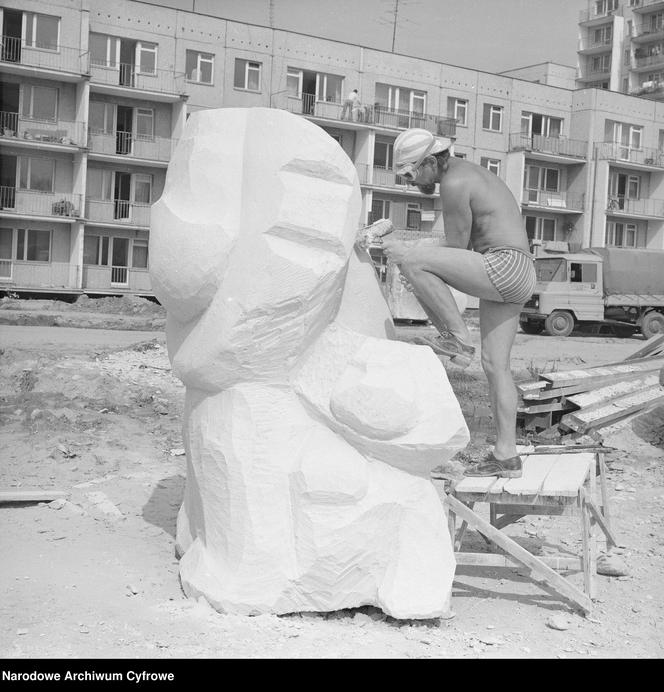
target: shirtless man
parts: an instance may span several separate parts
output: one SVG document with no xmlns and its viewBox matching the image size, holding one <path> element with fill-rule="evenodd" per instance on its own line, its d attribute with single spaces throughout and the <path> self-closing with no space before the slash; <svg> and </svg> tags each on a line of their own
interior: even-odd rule
<svg viewBox="0 0 664 692">
<path fill-rule="evenodd" d="M 494 450 L 486 460 L 466 470 L 466 475 L 481 476 L 521 477 L 522 462 L 516 451 L 516 424 L 517 394 L 510 368 L 510 353 L 519 322 L 521 308 L 535 288 L 535 271 L 520 210 L 512 193 L 499 177 L 476 164 L 450 156 L 451 140 L 434 136 L 424 129 L 411 129 L 400 134 L 394 144 L 394 170 L 425 194 L 432 195 L 438 182 L 443 210 L 445 242 L 442 246 L 409 246 L 388 236 L 382 239 L 382 247 L 387 258 L 397 264 L 429 318 L 441 335 L 434 338 L 418 340 L 463 366 L 469 364 L 475 350 L 470 344 L 470 334 L 448 286 L 479 298 L 482 367 L 487 377 L 497 433 Z"/>
</svg>

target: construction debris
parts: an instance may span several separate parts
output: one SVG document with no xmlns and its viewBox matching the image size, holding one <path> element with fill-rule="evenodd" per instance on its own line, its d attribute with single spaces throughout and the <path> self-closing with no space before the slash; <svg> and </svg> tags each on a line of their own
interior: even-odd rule
<svg viewBox="0 0 664 692">
<path fill-rule="evenodd" d="M 566 437 L 571 440 L 579 440 L 583 436 L 588 436 L 596 442 L 602 442 L 598 429 L 650 409 L 664 402 L 664 387 L 661 382 L 664 369 L 664 335 L 657 335 L 648 340 L 644 345 L 621 362 L 570 371 L 541 373 L 538 380 L 517 384 L 521 400 L 518 410 L 518 420 L 524 430 L 533 434 L 542 441 L 562 440 Z"/>
</svg>

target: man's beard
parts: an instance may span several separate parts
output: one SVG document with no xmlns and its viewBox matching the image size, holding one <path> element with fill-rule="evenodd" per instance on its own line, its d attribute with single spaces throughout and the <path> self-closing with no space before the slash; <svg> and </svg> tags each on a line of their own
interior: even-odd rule
<svg viewBox="0 0 664 692">
<path fill-rule="evenodd" d="M 431 183 L 423 185 L 418 185 L 420 192 L 424 194 L 431 195 L 435 193 L 435 183 Z"/>
</svg>

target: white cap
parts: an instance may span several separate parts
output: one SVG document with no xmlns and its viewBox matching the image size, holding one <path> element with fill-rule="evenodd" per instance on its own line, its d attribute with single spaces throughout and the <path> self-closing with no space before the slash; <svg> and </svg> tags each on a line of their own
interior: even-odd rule
<svg viewBox="0 0 664 692">
<path fill-rule="evenodd" d="M 394 169 L 397 174 L 401 174 L 406 166 L 418 167 L 427 155 L 438 153 L 450 148 L 453 143 L 452 139 L 445 137 L 435 137 L 430 131 L 420 128 L 411 128 L 399 134 L 394 143 Z"/>
</svg>

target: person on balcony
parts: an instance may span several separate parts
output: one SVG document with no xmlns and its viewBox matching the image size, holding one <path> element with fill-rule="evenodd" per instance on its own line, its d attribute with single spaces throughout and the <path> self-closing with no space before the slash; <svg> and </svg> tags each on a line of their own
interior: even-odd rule
<svg viewBox="0 0 664 692">
<path fill-rule="evenodd" d="M 451 139 L 435 136 L 425 129 L 412 128 L 401 133 L 394 143 L 394 171 L 426 195 L 434 195 L 438 183 L 443 212 L 445 239 L 443 246 L 409 246 L 391 237 L 382 239 L 382 250 L 389 260 L 395 263 L 440 335 L 433 338 L 420 338 L 415 341 L 430 346 L 436 353 L 450 357 L 452 362 L 463 367 L 469 365 L 475 353 L 468 329 L 458 309 L 449 287 L 479 298 L 481 349 L 481 362 L 488 381 L 497 437 L 493 451 L 487 459 L 466 470 L 467 475 L 482 476 L 521 477 L 522 462 L 516 451 L 517 394 L 510 368 L 510 357 L 522 306 L 532 295 L 536 280 L 534 264 L 519 206 L 506 184 L 495 174 L 476 164 L 450 155 Z"/>
<path fill-rule="evenodd" d="M 359 116 L 361 107 L 361 103 L 357 89 L 353 89 L 348 96 L 348 97 L 344 102 L 340 119 L 359 120 Z"/>
</svg>

